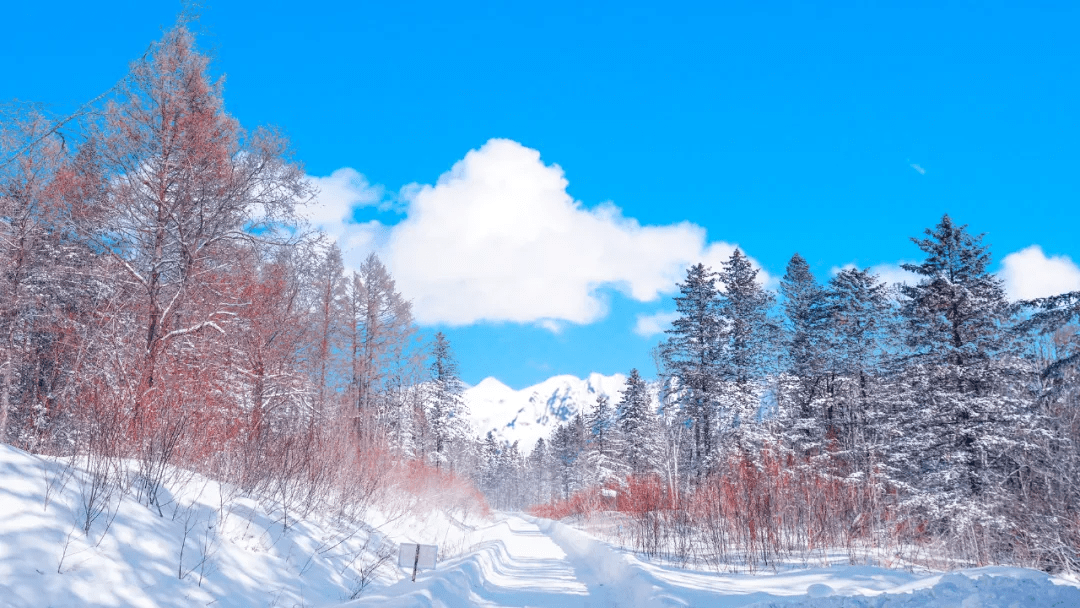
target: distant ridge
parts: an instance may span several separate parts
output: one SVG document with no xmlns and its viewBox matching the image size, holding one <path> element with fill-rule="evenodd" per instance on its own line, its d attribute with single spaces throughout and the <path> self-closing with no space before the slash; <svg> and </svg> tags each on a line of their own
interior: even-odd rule
<svg viewBox="0 0 1080 608">
<path fill-rule="evenodd" d="M 621 373 L 608 376 L 593 372 L 585 380 L 571 375 L 558 375 L 532 386 L 516 391 L 490 376 L 464 392 L 464 398 L 470 410 L 469 420 L 476 434 L 483 437 L 490 431 L 498 439 L 511 443 L 518 441 L 520 450 L 526 454 L 531 451 L 539 438 L 548 436 L 555 427 L 582 411 L 588 412 L 600 395 L 606 395 L 614 405 L 620 399 L 627 377 Z"/>
</svg>

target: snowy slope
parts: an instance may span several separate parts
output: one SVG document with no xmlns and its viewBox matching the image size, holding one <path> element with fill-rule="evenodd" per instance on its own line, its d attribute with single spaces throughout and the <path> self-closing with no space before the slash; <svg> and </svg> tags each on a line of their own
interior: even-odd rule
<svg viewBox="0 0 1080 608">
<path fill-rule="evenodd" d="M 361 570 L 373 564 L 379 554 L 394 553 L 397 542 L 439 543 L 445 553 L 459 553 L 472 544 L 467 538 L 469 527 L 438 511 L 389 517 L 375 509 L 369 512 L 366 523 L 314 515 L 291 523 L 286 530 L 274 506 L 240 494 L 199 476 L 189 476 L 168 488 L 161 513 L 133 499 L 131 495 L 107 497 L 105 508 L 93 522 L 87 535 L 82 529 L 90 486 L 83 471 L 0 443 L 0 608 L 131 606 L 185 608 L 195 606 L 233 607 L 338 605 L 360 591 Z M 373 586 L 386 586 L 405 575 L 386 565 L 375 572 Z"/>
<path fill-rule="evenodd" d="M 470 410 L 470 422 L 477 435 L 484 437 L 490 430 L 498 438 L 509 442 L 518 441 L 522 453 L 529 453 L 540 437 L 547 437 L 556 426 L 582 411 L 586 412 L 595 405 L 598 396 L 607 395 L 613 405 L 618 402 L 626 382 L 626 377 L 620 373 L 608 376 L 594 373 L 584 380 L 570 375 L 555 376 L 536 385 L 515 391 L 491 376 L 465 391 L 464 398 Z"/>
</svg>

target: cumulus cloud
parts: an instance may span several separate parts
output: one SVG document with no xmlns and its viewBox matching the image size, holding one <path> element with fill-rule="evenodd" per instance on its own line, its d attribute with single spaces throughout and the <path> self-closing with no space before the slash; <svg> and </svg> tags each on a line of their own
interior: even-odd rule
<svg viewBox="0 0 1080 608">
<path fill-rule="evenodd" d="M 567 193 L 568 183 L 560 166 L 544 164 L 537 151 L 510 140 L 493 139 L 477 150 L 470 151 L 433 185 L 413 185 L 403 188 L 398 198 L 404 205 L 405 219 L 391 226 L 352 223 L 339 202 L 351 199 L 357 204 L 376 204 L 370 186 L 352 170 L 340 170 L 327 178 L 334 187 L 326 217 L 343 218 L 340 226 L 325 225 L 328 233 L 347 242 L 377 244 L 379 254 L 395 276 L 399 289 L 413 301 L 416 318 L 422 324 L 466 325 L 482 321 L 536 323 L 555 331 L 565 322 L 584 324 L 600 320 L 608 310 L 600 288 L 611 287 L 638 301 L 650 301 L 675 290 L 688 265 L 701 261 L 715 268 L 734 251 L 734 244 L 707 241 L 704 228 L 687 222 L 661 226 L 644 226 L 609 202 L 589 210 Z M 358 264 L 356 254 L 344 246 L 347 263 Z M 759 278 L 766 284 L 772 279 L 762 271 Z"/>
<path fill-rule="evenodd" d="M 344 168 L 334 171 L 330 176 L 320 177 L 309 176 L 308 180 L 319 190 L 315 201 L 304 210 L 305 215 L 312 225 L 335 237 L 344 232 L 352 221 L 354 208 L 378 205 L 385 198 L 381 187 L 371 185 L 363 175 L 350 168 Z"/>
<path fill-rule="evenodd" d="M 660 311 L 650 315 L 641 314 L 637 316 L 634 332 L 639 335 L 645 337 L 650 337 L 662 333 L 670 328 L 672 322 L 678 318 L 679 314 L 674 311 Z"/>
<path fill-rule="evenodd" d="M 1009 254 L 1003 258 L 999 275 L 1003 279 L 1008 296 L 1013 299 L 1030 299 L 1055 295 L 1067 292 L 1080 290 L 1080 268 L 1067 256 L 1046 256 L 1040 246 L 1033 245 L 1020 251 Z"/>
<path fill-rule="evenodd" d="M 872 274 L 877 275 L 879 281 L 883 282 L 888 285 L 898 283 L 912 285 L 917 284 L 921 276 L 903 269 L 900 265 L 907 262 L 894 263 L 883 263 L 872 266 L 868 269 Z M 839 267 L 832 267 L 831 274 L 835 276 L 842 270 L 857 268 L 853 262 Z"/>
<path fill-rule="evenodd" d="M 1001 268 L 997 274 L 1003 281 L 1008 296 L 1014 300 L 1046 297 L 1080 289 L 1080 267 L 1067 256 L 1047 256 L 1039 245 L 1033 245 L 1020 251 L 1009 254 L 1002 259 Z M 918 282 L 921 277 L 902 268 L 901 263 L 893 264 L 886 263 L 873 266 L 869 269 L 880 277 L 879 279 L 889 284 L 902 283 L 912 285 Z M 844 269 L 854 268 L 855 264 L 848 264 L 840 267 L 833 267 L 831 271 L 833 275 Z"/>
<path fill-rule="evenodd" d="M 358 268 L 362 260 L 371 252 L 384 244 L 388 235 L 388 228 L 378 221 L 356 222 L 353 213 L 356 208 L 371 207 L 386 209 L 389 204 L 384 189 L 380 186 L 370 184 L 366 177 L 351 168 L 342 168 L 325 177 L 308 176 L 309 182 L 319 190 L 313 203 L 307 206 L 302 213 L 311 225 L 334 239 L 346 254 L 346 261 L 351 268 Z"/>
</svg>

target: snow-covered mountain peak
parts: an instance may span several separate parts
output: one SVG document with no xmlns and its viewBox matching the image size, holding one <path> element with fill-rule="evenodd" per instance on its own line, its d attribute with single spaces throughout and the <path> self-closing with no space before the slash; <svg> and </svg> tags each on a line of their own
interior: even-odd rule
<svg viewBox="0 0 1080 608">
<path fill-rule="evenodd" d="M 618 402 L 626 382 L 626 377 L 621 374 L 606 376 L 596 372 L 583 379 L 570 375 L 558 375 L 532 386 L 519 390 L 512 389 L 496 379 L 489 377 L 464 392 L 464 398 L 470 410 L 470 420 L 476 433 L 483 437 L 490 431 L 497 438 L 511 443 L 518 440 L 521 451 L 528 454 L 539 438 L 548 436 L 557 425 L 592 407 L 598 397 L 605 394 L 613 403 Z"/>
<path fill-rule="evenodd" d="M 514 393 L 514 390 L 497 379 L 489 376 L 476 385 L 466 389 L 466 393 L 470 393 L 475 396 L 495 397 L 508 395 Z"/>
</svg>

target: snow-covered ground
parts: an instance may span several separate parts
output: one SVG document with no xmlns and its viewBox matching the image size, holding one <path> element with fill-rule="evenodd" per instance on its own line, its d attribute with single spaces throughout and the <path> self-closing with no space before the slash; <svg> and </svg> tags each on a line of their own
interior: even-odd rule
<svg viewBox="0 0 1080 608">
<path fill-rule="evenodd" d="M 483 438 L 490 430 L 496 438 L 512 443 L 517 440 L 522 453 L 528 454 L 541 437 L 549 437 L 555 427 L 580 412 L 586 412 L 595 405 L 598 396 L 606 395 L 613 406 L 618 402 L 625 387 L 626 377 L 620 373 L 608 376 L 595 373 L 584 379 L 568 375 L 555 376 L 533 386 L 516 391 L 491 376 L 465 391 L 463 397 L 469 409 L 469 422 L 476 433 Z"/>
<path fill-rule="evenodd" d="M 1019 608 L 1080 606 L 1080 588 L 1037 571 L 1018 568 L 982 568 L 944 574 L 920 574 L 865 566 L 794 570 L 773 574 L 720 575 L 647 564 L 564 524 L 518 515 L 502 515 L 500 521 L 477 531 L 483 542 L 472 552 L 419 577 L 415 584 L 407 580 L 371 592 L 349 606 L 426 607 L 462 608 L 476 606 L 625 607 L 629 608 L 703 606 L 722 608 L 747 606 L 896 607 Z"/>
<path fill-rule="evenodd" d="M 286 530 L 281 511 L 272 504 L 239 494 L 203 477 L 188 475 L 161 498 L 161 512 L 135 500 L 132 495 L 106 497 L 87 534 L 83 532 L 87 500 L 94 488 L 86 474 L 76 468 L 0 444 L 0 607 L 167 606 L 280 606 L 285 607 L 339 605 L 361 590 L 363 577 L 372 577 L 374 585 L 385 586 L 404 576 L 388 562 L 375 572 L 365 573 L 383 555 L 396 555 L 396 543 L 406 541 L 438 544 L 446 553 L 457 554 L 469 547 L 472 528 L 453 514 L 405 512 L 391 505 L 370 509 L 362 522 L 340 517 L 314 516 L 290 522 Z"/>
<path fill-rule="evenodd" d="M 112 500 L 84 534 L 87 477 L 58 463 L 0 444 L 0 607 L 82 606 L 414 606 L 460 608 L 472 606 L 596 606 L 641 607 L 664 606 L 985 607 L 1020 608 L 1080 606 L 1080 587 L 1035 571 L 1016 568 L 985 568 L 949 573 L 918 573 L 863 566 L 787 570 L 769 574 L 716 574 L 646 563 L 567 525 L 517 514 L 498 514 L 489 520 L 462 519 L 436 511 L 417 516 L 373 508 L 362 522 L 315 516 L 293 522 L 286 530 L 276 508 L 195 476 L 173 485 L 160 512 L 128 497 Z M 415 583 L 391 562 L 370 576 L 372 580 L 355 601 L 363 571 L 380 556 L 394 553 L 395 543 L 406 541 L 439 544 L 441 553 L 437 569 L 421 572 Z"/>
</svg>

